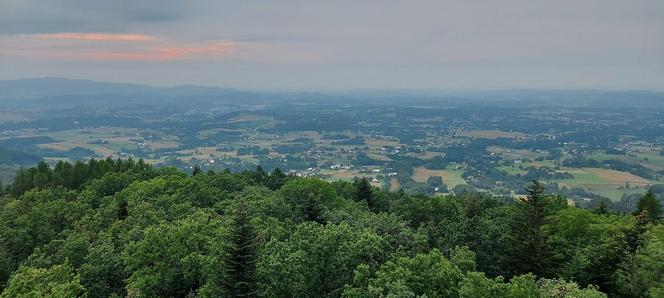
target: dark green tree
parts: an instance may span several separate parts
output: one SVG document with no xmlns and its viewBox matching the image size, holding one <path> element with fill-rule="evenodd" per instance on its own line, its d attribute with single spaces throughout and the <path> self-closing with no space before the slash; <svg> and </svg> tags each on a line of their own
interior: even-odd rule
<svg viewBox="0 0 664 298">
<path fill-rule="evenodd" d="M 527 198 L 519 199 L 515 202 L 516 213 L 513 219 L 512 224 L 511 236 L 512 240 L 512 250 L 511 254 L 512 262 L 512 267 L 517 274 L 533 273 L 538 274 L 542 272 L 544 263 L 545 253 L 545 239 L 540 232 L 540 227 L 545 223 L 544 219 L 546 215 L 546 202 L 544 192 L 544 186 L 539 182 L 534 180 L 530 186 L 525 189 L 528 193 Z"/>
<path fill-rule="evenodd" d="M 354 182 L 355 194 L 355 201 L 365 201 L 371 210 L 375 204 L 372 191 L 371 186 L 367 178 L 363 177 L 363 178 L 359 179 Z"/>
<path fill-rule="evenodd" d="M 200 167 L 196 165 L 196 166 L 193 167 L 192 176 L 195 176 L 202 173 L 202 171 Z"/>
<path fill-rule="evenodd" d="M 271 173 L 267 179 L 266 186 L 272 190 L 276 190 L 282 187 L 286 182 L 287 177 L 280 168 L 275 168 Z"/>
<path fill-rule="evenodd" d="M 225 271 L 226 271 L 224 283 L 228 294 L 232 297 L 251 297 L 255 296 L 255 270 L 257 241 L 254 230 L 251 225 L 247 207 L 245 201 L 239 201 L 234 211 L 231 224 L 230 230 L 226 240 L 226 250 Z"/>
<path fill-rule="evenodd" d="M 642 248 L 646 242 L 645 235 L 652 225 L 647 211 L 643 211 L 636 216 L 636 220 L 633 226 L 625 231 L 618 246 L 616 265 L 613 274 L 613 279 L 607 288 L 613 292 L 617 292 L 623 297 L 645 297 L 638 288 L 633 285 L 637 284 L 634 282 L 635 258 L 638 250 Z"/>
<path fill-rule="evenodd" d="M 319 204 L 320 199 L 318 197 L 315 193 L 312 192 L 308 194 L 307 199 L 303 208 L 303 215 L 305 220 L 310 221 L 319 222 L 320 220 L 321 212 Z"/>
<path fill-rule="evenodd" d="M 655 222 L 661 217 L 662 213 L 662 208 L 661 204 L 657 199 L 655 195 L 652 190 L 648 190 L 640 200 L 638 201 L 637 206 L 636 214 L 639 214 L 646 210 L 647 219 L 651 222 Z"/>
<path fill-rule="evenodd" d="M 597 206 L 593 211 L 593 213 L 601 215 L 604 215 L 609 214 L 608 205 L 606 201 L 603 200 L 599 202 Z"/>
<path fill-rule="evenodd" d="M 258 184 L 265 184 L 265 183 L 268 179 L 268 174 L 259 164 L 254 171 L 250 173 L 251 178 Z"/>
</svg>

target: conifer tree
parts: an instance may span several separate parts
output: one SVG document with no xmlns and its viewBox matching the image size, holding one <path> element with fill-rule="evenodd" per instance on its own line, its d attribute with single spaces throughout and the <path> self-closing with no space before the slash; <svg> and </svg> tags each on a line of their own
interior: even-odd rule
<svg viewBox="0 0 664 298">
<path fill-rule="evenodd" d="M 536 274 L 542 273 L 545 255 L 545 240 L 540 232 L 540 228 L 544 223 L 546 203 L 544 193 L 544 186 L 538 181 L 533 180 L 532 184 L 525 189 L 528 193 L 527 198 L 517 200 L 515 204 L 516 209 L 516 213 L 512 223 L 512 234 L 513 244 L 512 253 L 513 267 L 517 273 L 521 274 L 526 273 L 532 273 Z"/>
<path fill-rule="evenodd" d="M 256 167 L 256 168 L 252 173 L 251 171 L 251 175 L 254 181 L 259 184 L 265 184 L 263 183 L 267 181 L 268 175 L 260 165 Z"/>
<path fill-rule="evenodd" d="M 370 183 L 366 177 L 362 177 L 364 178 L 359 179 L 354 182 L 355 192 L 355 199 L 358 201 L 366 201 L 371 210 L 374 204 L 373 196 Z"/>
<path fill-rule="evenodd" d="M 601 201 L 600 201 L 596 208 L 593 211 L 593 213 L 601 215 L 604 215 L 609 213 L 608 206 L 607 202 L 603 200 Z"/>
<path fill-rule="evenodd" d="M 226 240 L 226 257 L 225 268 L 226 273 L 224 283 L 228 294 L 232 297 L 251 297 L 255 296 L 255 275 L 256 249 L 257 243 L 255 234 L 250 222 L 250 217 L 248 213 L 248 208 L 244 201 L 239 201 L 234 211 L 229 233 Z"/>
<path fill-rule="evenodd" d="M 319 205 L 319 198 L 315 193 L 311 192 L 308 196 L 304 206 L 303 207 L 303 214 L 305 220 L 310 221 L 319 222 L 321 213 Z"/>
<path fill-rule="evenodd" d="M 275 190 L 276 190 L 282 187 L 285 183 L 287 178 L 285 174 L 279 168 L 275 168 L 271 173 L 268 178 L 267 185 L 270 189 Z"/>
<path fill-rule="evenodd" d="M 655 222 L 661 217 L 662 213 L 662 208 L 661 204 L 657 199 L 654 193 L 649 189 L 639 201 L 638 200 L 636 214 L 639 214 L 646 210 L 647 219 L 651 222 Z"/>
<path fill-rule="evenodd" d="M 202 171 L 199 166 L 198 167 L 197 165 L 193 167 L 192 176 L 195 176 L 202 173 Z"/>
<path fill-rule="evenodd" d="M 608 284 L 608 288 L 612 291 L 617 292 L 626 297 L 642 297 L 644 293 L 636 294 L 639 290 L 637 286 L 639 277 L 634 274 L 635 266 L 635 258 L 638 250 L 644 246 L 646 241 L 645 235 L 651 226 L 651 220 L 647 211 L 643 211 L 636 215 L 636 220 L 634 224 L 631 228 L 625 230 L 618 245 L 618 250 L 614 252 L 616 256 L 614 268 L 618 268 L 613 274 L 613 280 Z"/>
</svg>

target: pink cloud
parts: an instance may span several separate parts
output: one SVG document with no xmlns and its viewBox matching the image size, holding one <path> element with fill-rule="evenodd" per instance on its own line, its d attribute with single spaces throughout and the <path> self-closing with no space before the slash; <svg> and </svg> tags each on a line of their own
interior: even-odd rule
<svg viewBox="0 0 664 298">
<path fill-rule="evenodd" d="M 223 56 L 232 52 L 236 46 L 232 43 L 219 43 L 215 44 L 208 44 L 192 46 L 178 47 L 169 47 L 153 49 L 156 60 L 164 60 L 181 59 L 196 56 Z"/>
<path fill-rule="evenodd" d="M 120 34 L 98 33 L 56 33 L 52 34 L 45 34 L 33 35 L 36 37 L 44 39 L 76 40 L 91 41 L 147 41 L 156 40 L 157 38 L 153 36 L 138 34 Z"/>
<path fill-rule="evenodd" d="M 106 61 L 164 61 L 190 59 L 206 57 L 221 57 L 232 53 L 236 46 L 233 42 L 182 46 L 180 47 L 169 47 L 127 50 L 119 50 L 110 51 L 106 50 L 70 51 L 47 51 L 36 53 L 39 56 L 58 59 L 87 60 Z"/>
<path fill-rule="evenodd" d="M 224 57 L 234 52 L 239 44 L 229 41 L 192 43 L 178 42 L 147 35 L 131 34 L 80 33 L 58 33 L 54 34 L 25 35 L 17 36 L 0 36 L 0 44 L 12 46 L 0 46 L 0 56 L 12 56 L 66 60 L 124 61 L 161 61 L 191 59 Z M 103 41 L 103 43 L 82 44 L 81 41 Z"/>
</svg>

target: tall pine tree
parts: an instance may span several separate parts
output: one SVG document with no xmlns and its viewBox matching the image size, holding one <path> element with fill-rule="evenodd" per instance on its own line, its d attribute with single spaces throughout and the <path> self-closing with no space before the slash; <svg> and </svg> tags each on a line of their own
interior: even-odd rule
<svg viewBox="0 0 664 298">
<path fill-rule="evenodd" d="M 546 215 L 546 202 L 544 194 L 544 186 L 539 182 L 534 180 L 531 185 L 525 189 L 528 193 L 527 198 L 519 199 L 515 202 L 516 213 L 512 222 L 512 228 L 511 235 L 513 245 L 511 253 L 512 265 L 516 274 L 523 274 L 528 273 L 541 274 L 544 270 L 543 266 L 545 262 L 545 240 L 540 232 L 540 228 L 544 223 L 544 219 Z"/>
<path fill-rule="evenodd" d="M 244 201 L 240 201 L 235 208 L 229 233 L 226 240 L 225 280 L 224 281 L 226 292 L 232 297 L 254 297 L 256 289 L 255 286 L 255 275 L 256 249 L 257 243 L 255 233 L 250 223 L 250 217 L 248 213 L 248 209 Z"/>
<path fill-rule="evenodd" d="M 655 195 L 652 190 L 648 190 L 641 199 L 637 202 L 637 209 L 635 214 L 639 214 L 645 211 L 648 219 L 651 222 L 655 222 L 661 217 L 662 213 L 662 208 L 661 204 L 657 199 Z"/>
<path fill-rule="evenodd" d="M 370 183 L 366 177 L 362 177 L 364 178 L 359 179 L 354 182 L 355 194 L 355 199 L 358 201 L 365 201 L 371 210 L 375 206 L 374 201 Z"/>
<path fill-rule="evenodd" d="M 320 199 L 314 192 L 310 192 L 305 203 L 303 207 L 303 215 L 305 220 L 309 221 L 320 222 L 321 211 L 319 204 Z"/>
<path fill-rule="evenodd" d="M 287 177 L 279 168 L 274 168 L 273 170 L 267 179 L 267 183 L 266 184 L 270 189 L 275 190 L 276 190 L 280 188 L 285 184 Z"/>
<path fill-rule="evenodd" d="M 193 168 L 192 172 L 192 176 L 195 176 L 202 173 L 202 171 L 200 167 L 196 165 Z"/>
<path fill-rule="evenodd" d="M 635 259 L 638 250 L 643 247 L 646 241 L 645 235 L 648 230 L 652 226 L 650 218 L 647 211 L 642 211 L 636 215 L 636 219 L 634 226 L 624 231 L 617 248 L 615 252 L 616 256 L 614 270 L 612 280 L 608 283 L 606 288 L 612 292 L 620 293 L 622 297 L 645 297 L 645 289 L 640 288 L 641 283 L 638 281 L 641 277 L 636 274 Z"/>
</svg>

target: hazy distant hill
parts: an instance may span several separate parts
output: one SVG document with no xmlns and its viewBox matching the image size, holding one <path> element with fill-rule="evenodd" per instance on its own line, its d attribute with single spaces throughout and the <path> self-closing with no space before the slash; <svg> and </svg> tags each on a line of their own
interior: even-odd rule
<svg viewBox="0 0 664 298">
<path fill-rule="evenodd" d="M 59 78 L 40 78 L 36 79 L 24 79 L 18 80 L 0 81 L 0 93 L 2 97 L 35 97 L 60 95 L 81 94 L 118 93 L 148 93 L 155 92 L 155 88 L 143 85 L 136 84 L 114 83 L 101 82 L 86 80 L 75 80 Z"/>
<path fill-rule="evenodd" d="M 377 104 L 402 102 L 413 105 L 422 104 L 469 104 L 519 106 L 551 106 L 574 107 L 602 106 L 607 107 L 664 107 L 664 92 L 644 91 L 559 90 L 544 90 L 530 89 L 471 91 L 420 90 L 356 90 L 329 92 L 261 92 L 228 88 L 187 85 L 172 87 L 155 87 L 137 84 L 103 82 L 87 80 L 76 80 L 60 78 L 40 78 L 0 81 L 0 97 L 5 105 L 45 105 L 54 104 L 77 105 L 111 104 L 115 105 L 132 104 L 152 104 L 157 103 L 177 104 L 227 101 L 246 104 L 253 103 L 272 103 L 284 101 L 296 101 L 326 103 L 332 100 L 352 104 Z M 25 102 L 28 98 L 36 101 Z"/>
<path fill-rule="evenodd" d="M 102 82 L 89 80 L 77 80 L 61 78 L 39 78 L 35 79 L 27 79 L 0 81 L 0 97 L 8 98 L 23 97 L 37 97 L 67 95 L 117 94 L 165 94 L 180 95 L 205 94 L 226 93 L 235 91 L 236 90 L 226 88 L 186 85 L 174 87 L 155 87 L 139 84 Z"/>
</svg>

